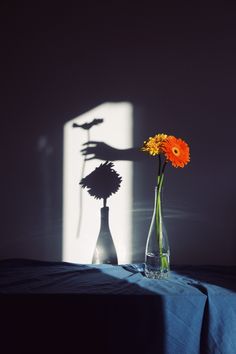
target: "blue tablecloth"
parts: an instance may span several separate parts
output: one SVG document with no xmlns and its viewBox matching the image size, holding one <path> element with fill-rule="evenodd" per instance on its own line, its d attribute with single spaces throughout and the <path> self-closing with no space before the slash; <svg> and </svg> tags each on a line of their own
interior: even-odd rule
<svg viewBox="0 0 236 354">
<path fill-rule="evenodd" d="M 36 353 L 44 348 L 42 344 L 46 339 L 51 352 L 106 353 L 137 353 L 150 354 L 155 353 L 182 354 L 209 353 L 236 354 L 236 267 L 198 266 L 173 267 L 168 280 L 148 280 L 143 274 L 143 265 L 84 265 L 61 262 L 45 262 L 26 260 L 6 260 L 0 262 L 0 285 L 1 313 L 5 313 L 4 320 L 6 324 L 4 328 L 7 336 L 10 330 L 17 332 L 20 326 L 20 319 L 26 317 L 25 335 L 39 342 L 37 347 L 32 348 L 32 343 L 27 346 L 22 340 L 22 328 L 16 337 L 25 353 Z M 43 322 L 41 330 L 42 337 L 40 342 L 33 328 L 39 329 L 39 323 Z"/>
</svg>

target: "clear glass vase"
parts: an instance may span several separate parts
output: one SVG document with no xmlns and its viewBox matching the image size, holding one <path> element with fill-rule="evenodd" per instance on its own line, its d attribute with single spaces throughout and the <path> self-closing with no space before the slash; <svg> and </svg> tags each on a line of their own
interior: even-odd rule
<svg viewBox="0 0 236 354">
<path fill-rule="evenodd" d="M 109 207 L 102 207 L 101 210 L 101 220 L 100 229 L 92 261 L 93 264 L 110 264 L 117 265 L 118 263 L 117 254 L 109 226 Z"/>
<path fill-rule="evenodd" d="M 170 254 L 168 238 L 167 234 L 166 229 L 163 222 L 162 205 L 162 188 L 155 187 L 155 198 L 153 214 L 148 234 L 145 253 L 145 273 L 146 277 L 154 279 L 164 279 L 168 277 L 169 273 L 169 266 Z"/>
</svg>

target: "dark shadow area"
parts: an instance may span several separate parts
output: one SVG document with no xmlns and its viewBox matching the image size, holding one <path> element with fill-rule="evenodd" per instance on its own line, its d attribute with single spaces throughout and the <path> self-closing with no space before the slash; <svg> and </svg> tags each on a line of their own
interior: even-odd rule
<svg viewBox="0 0 236 354">
<path fill-rule="evenodd" d="M 85 295 L 71 295 L 66 295 L 1 295 L 1 331 L 2 335 L 1 346 L 6 354 L 12 354 L 17 346 L 17 352 L 21 354 L 42 353 L 75 353 L 73 352 L 114 354 L 127 353 L 147 354 L 164 353 L 163 341 L 165 334 L 161 316 L 162 310 L 161 305 L 153 296 L 145 295 L 140 296 L 132 295 L 128 296 L 118 295 L 113 296 Z"/>
<path fill-rule="evenodd" d="M 165 327 L 164 322 L 162 298 L 145 289 L 121 279 L 110 276 L 91 266 L 85 266 L 66 263 L 44 262 L 25 260 L 8 260 L 1 262 L 0 308 L 1 314 L 1 331 L 2 335 L 1 348 L 4 348 L 4 353 L 11 353 L 17 343 L 17 353 L 73 353 L 77 351 L 83 353 L 102 353 L 106 354 L 135 353 L 164 353 Z"/>
</svg>

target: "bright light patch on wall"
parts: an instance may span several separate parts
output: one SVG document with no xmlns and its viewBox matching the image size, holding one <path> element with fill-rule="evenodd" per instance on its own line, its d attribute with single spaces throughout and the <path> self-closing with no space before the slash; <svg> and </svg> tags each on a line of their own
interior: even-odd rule
<svg viewBox="0 0 236 354">
<path fill-rule="evenodd" d="M 117 149 L 127 149 L 133 147 L 133 109 L 131 104 L 127 102 L 120 103 L 105 103 L 81 115 L 66 123 L 64 127 L 63 188 L 63 261 L 87 264 L 91 263 L 100 227 L 100 209 L 102 206 L 102 200 L 96 200 L 88 194 L 87 190 L 81 189 L 79 183 L 82 177 L 86 176 L 102 163 L 106 160 L 94 159 L 84 162 L 84 156 L 80 153 L 83 148 L 83 144 L 89 140 L 103 142 Z M 118 263 L 129 263 L 131 259 L 132 213 L 132 177 L 133 163 L 129 161 L 114 161 L 114 168 L 122 177 L 122 182 L 119 191 L 108 199 L 110 228 L 118 256 Z M 80 125 L 91 122 L 96 118 L 102 118 L 103 122 L 94 126 L 88 130 L 77 127 L 73 129 L 73 123 Z"/>
</svg>

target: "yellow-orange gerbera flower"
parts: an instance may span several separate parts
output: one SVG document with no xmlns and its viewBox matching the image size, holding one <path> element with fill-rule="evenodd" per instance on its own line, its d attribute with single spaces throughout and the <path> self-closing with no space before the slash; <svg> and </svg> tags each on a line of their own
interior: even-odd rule
<svg viewBox="0 0 236 354">
<path fill-rule="evenodd" d="M 179 167 L 183 168 L 190 160 L 190 154 L 189 147 L 187 143 L 181 139 L 177 139 L 176 137 L 172 136 L 168 136 L 162 144 L 162 148 L 166 158 L 166 160 L 171 162 L 173 167 Z"/>
<path fill-rule="evenodd" d="M 145 140 L 143 146 L 141 149 L 142 151 L 147 152 L 151 155 L 154 156 L 159 154 L 163 152 L 162 147 L 162 143 L 166 140 L 167 136 L 166 134 L 158 134 L 153 137 L 150 137 L 146 142 Z"/>
</svg>

